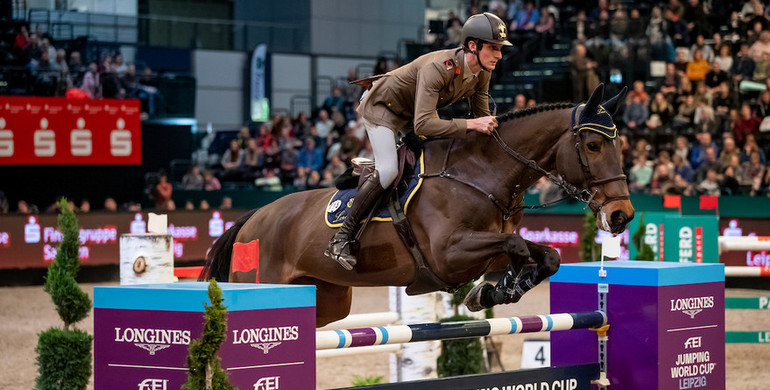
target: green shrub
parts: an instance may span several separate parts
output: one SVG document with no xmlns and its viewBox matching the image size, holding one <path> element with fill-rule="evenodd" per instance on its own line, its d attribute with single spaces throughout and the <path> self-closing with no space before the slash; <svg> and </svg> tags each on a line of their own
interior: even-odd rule
<svg viewBox="0 0 770 390">
<path fill-rule="evenodd" d="M 38 369 L 39 375 L 36 379 L 36 389 L 86 389 L 91 373 L 91 350 L 92 336 L 78 329 L 69 330 L 56 328 L 50 328 L 39 334 L 38 344 L 36 348 Z"/>
<path fill-rule="evenodd" d="M 222 290 L 218 286 L 216 280 L 212 278 L 209 285 L 208 292 L 212 305 L 205 304 L 204 327 L 201 337 L 190 342 L 188 351 L 187 364 L 189 369 L 187 382 L 181 388 L 185 390 L 203 390 L 207 389 L 218 390 L 226 390 L 235 389 L 227 380 L 227 372 L 220 367 L 220 358 L 216 355 L 221 343 L 225 340 L 227 328 L 226 320 L 227 308 L 223 305 Z M 207 377 L 211 378 L 210 387 L 207 383 Z M 212 373 L 207 375 L 207 371 Z"/>
<path fill-rule="evenodd" d="M 79 229 L 77 219 L 73 211 L 68 209 L 66 199 L 62 198 L 59 203 L 62 212 L 58 217 L 58 225 L 62 235 L 62 240 L 59 246 L 54 260 L 49 267 L 45 280 L 44 290 L 50 295 L 58 313 L 64 324 L 63 328 L 53 327 L 39 334 L 37 349 L 38 376 L 36 380 L 36 388 L 41 390 L 58 389 L 77 390 L 86 388 L 91 374 L 91 350 L 92 336 L 73 327 L 75 323 L 80 321 L 88 315 L 92 306 L 92 301 L 85 292 L 81 290 L 76 280 L 77 273 L 79 269 Z"/>
<path fill-rule="evenodd" d="M 447 340 L 442 341 L 442 351 L 437 361 L 437 373 L 439 377 L 446 377 L 453 376 L 484 373 L 486 371 L 484 363 L 482 338 L 478 338 Z M 443 319 L 439 322 L 476 320 L 471 317 L 459 315 Z"/>
<path fill-rule="evenodd" d="M 636 247 L 637 251 L 636 259 L 631 260 L 642 260 L 653 261 L 655 258 L 655 253 L 650 245 L 644 242 L 644 238 L 646 227 L 644 220 L 645 213 L 640 213 L 639 218 L 639 228 L 632 238 L 633 245 Z"/>
<path fill-rule="evenodd" d="M 383 376 L 372 377 L 374 376 L 362 377 L 355 374 L 352 384 L 353 387 L 359 387 L 363 386 L 374 385 L 383 383 Z"/>
<path fill-rule="evenodd" d="M 586 262 L 597 261 L 600 259 L 601 253 L 601 249 L 595 240 L 598 233 L 598 229 L 596 225 L 596 217 L 590 209 L 586 211 L 583 225 L 584 229 L 583 236 L 581 240 L 580 256 L 581 260 Z"/>
</svg>

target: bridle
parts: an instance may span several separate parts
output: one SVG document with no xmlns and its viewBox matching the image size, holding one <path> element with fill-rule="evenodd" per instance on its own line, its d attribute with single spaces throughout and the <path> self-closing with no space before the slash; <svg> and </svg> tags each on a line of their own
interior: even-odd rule
<svg viewBox="0 0 770 390">
<path fill-rule="evenodd" d="M 598 202 L 593 199 L 598 189 L 592 190 L 605 184 L 617 181 L 626 180 L 626 175 L 620 174 L 612 177 L 596 179 L 591 172 L 590 167 L 583 158 L 583 151 L 584 145 L 581 134 L 582 127 L 574 125 L 575 112 L 583 105 L 573 108 L 573 124 L 571 129 L 565 129 L 564 132 L 571 130 L 576 140 L 575 146 L 577 153 L 578 162 L 582 169 L 586 184 L 586 188 L 580 189 L 568 182 L 562 177 L 553 174 L 538 165 L 536 161 L 527 158 L 509 146 L 502 138 L 496 128 L 490 134 L 504 152 L 530 169 L 537 172 L 566 192 L 567 196 L 585 204 L 595 212 L 599 212 L 603 207 L 612 202 L 631 199 L 629 194 L 617 196 L 605 196 L 604 201 L 597 206 Z M 447 172 L 447 166 L 449 158 L 455 139 L 452 139 L 444 159 L 441 171 L 437 173 L 425 174 L 420 174 L 421 178 L 441 177 L 453 180 L 472 188 L 486 196 L 496 207 L 502 211 L 504 220 L 509 219 L 516 211 L 526 207 L 513 205 L 516 194 L 514 193 L 508 206 L 507 206 L 490 192 L 471 182 Z M 547 207 L 567 198 L 563 198 L 541 206 L 528 207 L 533 208 Z"/>
</svg>

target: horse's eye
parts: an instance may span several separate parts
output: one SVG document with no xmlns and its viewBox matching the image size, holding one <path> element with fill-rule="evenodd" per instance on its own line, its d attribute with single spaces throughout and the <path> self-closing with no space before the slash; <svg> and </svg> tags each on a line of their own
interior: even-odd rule
<svg viewBox="0 0 770 390">
<path fill-rule="evenodd" d="M 592 142 L 590 143 L 588 143 L 587 146 L 588 150 L 592 151 L 593 152 L 599 152 L 600 150 L 600 146 L 598 143 Z"/>
</svg>

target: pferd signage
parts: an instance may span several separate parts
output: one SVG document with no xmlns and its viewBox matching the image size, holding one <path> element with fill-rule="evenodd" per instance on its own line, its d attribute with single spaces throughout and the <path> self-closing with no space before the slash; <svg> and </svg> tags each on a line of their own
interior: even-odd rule
<svg viewBox="0 0 770 390">
<path fill-rule="evenodd" d="M 90 100 L 76 100 L 61 98 L 16 97 L 0 97 L 0 165 L 141 165 L 141 135 L 140 104 L 138 100 L 118 100 L 112 99 Z"/>
</svg>

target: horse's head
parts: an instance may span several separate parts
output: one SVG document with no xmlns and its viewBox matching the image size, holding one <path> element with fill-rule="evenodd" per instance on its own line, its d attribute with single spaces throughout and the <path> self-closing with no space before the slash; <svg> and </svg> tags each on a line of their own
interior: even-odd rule
<svg viewBox="0 0 770 390">
<path fill-rule="evenodd" d="M 596 217 L 598 228 L 616 234 L 624 231 L 628 222 L 634 218 L 634 209 L 629 199 L 629 191 L 623 170 L 621 153 L 622 143 L 612 119 L 626 93 L 625 88 L 616 96 L 605 102 L 601 103 L 604 86 L 600 85 L 585 104 L 577 106 L 572 113 L 572 136 L 562 137 L 557 154 L 557 169 L 564 179 L 578 188 L 586 189 L 586 201 Z"/>
</svg>

